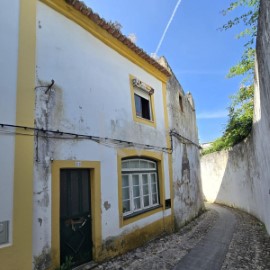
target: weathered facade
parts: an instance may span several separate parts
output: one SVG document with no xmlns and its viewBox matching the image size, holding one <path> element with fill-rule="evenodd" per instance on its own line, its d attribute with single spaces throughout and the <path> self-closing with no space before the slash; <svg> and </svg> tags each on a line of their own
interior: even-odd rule
<svg viewBox="0 0 270 270">
<path fill-rule="evenodd" d="M 34 140 L 33 136 L 20 136 L 20 130 L 12 127 L 0 126 L 0 204 L 0 256 L 1 268 L 12 270 L 20 269 L 20 265 L 25 269 L 32 269 L 32 227 L 33 153 Z M 0 15 L 0 30 L 3 36 L 0 46 L 1 55 L 0 60 L 1 77 L 0 120 L 2 124 L 33 126 L 34 122 L 34 102 L 35 98 L 33 90 L 35 86 L 35 59 L 36 33 L 35 29 L 36 17 L 36 0 L 13 0 L 2 4 Z M 30 130 L 25 130 L 24 134 L 31 135 Z"/>
<path fill-rule="evenodd" d="M 199 211 L 204 207 L 202 195 L 201 178 L 200 167 L 198 134 L 196 121 L 195 104 L 192 96 L 190 92 L 185 94 L 181 85 L 173 73 L 173 72 L 164 58 L 161 58 L 160 62 L 169 69 L 172 75 L 171 76 L 167 83 L 167 104 L 169 120 L 169 125 L 172 143 L 173 190 L 174 195 L 173 199 L 174 215 L 174 219 L 176 228 L 180 227 L 188 221 L 197 216 Z"/>
<path fill-rule="evenodd" d="M 157 62 L 79 1 L 50 0 L 34 1 L 13 0 L 12 5 L 17 8 L 16 12 L 3 14 L 0 19 L 3 25 L 12 17 L 12 22 L 5 31 L 7 37 L 0 47 L 5 54 L 1 68 L 5 67 L 6 76 L 2 81 L 8 91 L 4 93 L 5 99 L 1 99 L 0 133 L 0 161 L 5 169 L 0 171 L 1 186 L 7 187 L 0 190 L 0 264 L 6 269 L 54 269 L 72 255 L 75 266 L 91 260 L 100 261 L 124 252 L 141 244 L 162 233 L 174 230 L 174 219 L 179 226 L 196 215 L 201 207 L 199 181 L 197 168 L 198 152 L 188 145 L 178 143 L 179 139 L 173 139 L 176 151 L 172 151 L 171 130 L 197 141 L 193 102 L 190 96 L 183 96 L 184 117 L 178 118 L 167 104 L 174 106 L 174 95 L 185 95 L 180 88 L 174 89 L 176 81 L 167 82 L 171 76 L 170 70 Z M 174 173 L 181 178 L 182 189 L 174 178 Z"/>
<path fill-rule="evenodd" d="M 269 35 L 270 31 L 270 3 L 266 0 L 261 0 L 256 50 L 257 56 L 255 72 L 255 91 L 254 112 L 253 127 L 250 136 L 243 142 L 237 145 L 230 150 L 204 156 L 201 160 L 202 180 L 204 193 L 207 200 L 225 204 L 242 209 L 252 214 L 261 220 L 266 226 L 268 233 L 270 233 L 270 183 L 269 179 L 270 171 L 270 147 L 268 134 L 270 133 L 270 111 L 269 107 L 270 101 L 270 39 Z"/>
</svg>

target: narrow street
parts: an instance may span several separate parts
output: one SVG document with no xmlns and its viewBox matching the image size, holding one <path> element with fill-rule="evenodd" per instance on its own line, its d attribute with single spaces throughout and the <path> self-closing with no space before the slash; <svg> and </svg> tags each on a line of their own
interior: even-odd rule
<svg viewBox="0 0 270 270">
<path fill-rule="evenodd" d="M 207 211 L 176 233 L 158 238 L 143 246 L 107 262 L 96 266 L 94 270 L 127 270 L 125 269 L 136 270 L 142 269 L 147 270 L 152 270 L 156 269 L 161 270 L 183 270 L 206 270 L 245 269 L 270 270 L 270 238 L 267 234 L 263 225 L 255 218 L 241 211 L 213 204 L 214 205 L 207 205 Z"/>
</svg>

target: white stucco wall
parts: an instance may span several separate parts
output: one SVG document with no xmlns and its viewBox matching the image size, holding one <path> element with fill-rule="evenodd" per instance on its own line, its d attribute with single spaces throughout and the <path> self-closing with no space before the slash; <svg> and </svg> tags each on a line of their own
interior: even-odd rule
<svg viewBox="0 0 270 270">
<path fill-rule="evenodd" d="M 268 0 L 261 0 L 256 53 L 257 51 L 257 58 L 255 72 L 255 92 L 253 129 L 249 137 L 243 142 L 237 145 L 229 151 L 224 151 L 207 155 L 201 158 L 201 165 L 203 188 L 204 193 L 207 200 L 225 204 L 240 208 L 258 217 L 265 225 L 270 235 L 270 141 L 269 137 L 270 131 L 270 106 L 270 40 L 270 23 L 270 4 Z"/>
<path fill-rule="evenodd" d="M 0 58 L 1 90 L 0 107 L 0 123 L 9 124 L 16 124 L 16 101 L 17 79 L 18 46 L 19 16 L 20 5 L 20 0 L 13 0 L 11 1 L 1 3 L 0 16 L 0 32 L 2 35 L 0 46 L 1 57 Z M 0 176 L 0 206 L 2 206 L 0 212 L 0 223 L 3 221 L 10 221 L 9 242 L 12 243 L 12 227 L 13 205 L 13 187 L 14 165 L 14 148 L 15 138 L 14 134 L 5 133 L 5 128 L 0 127 Z"/>
<path fill-rule="evenodd" d="M 234 147 L 231 151 L 223 151 L 204 156 L 201 159 L 201 165 L 202 183 L 204 195 L 207 201 L 220 203 L 243 209 L 254 214 L 258 206 L 256 202 L 254 191 L 254 184 L 251 178 L 251 171 L 254 166 L 253 161 L 254 156 L 249 146 L 250 141 L 248 140 Z"/>
<path fill-rule="evenodd" d="M 200 171 L 200 162 L 199 155 L 198 140 L 198 135 L 196 122 L 195 107 L 194 102 L 190 93 L 185 94 L 180 84 L 174 75 L 172 75 L 167 84 L 167 104 L 170 130 L 182 136 L 182 139 L 176 136 L 172 136 L 173 151 L 172 155 L 173 173 L 173 188 L 174 196 L 172 200 L 174 207 L 175 224 L 177 228 L 181 227 L 188 221 L 195 217 L 204 206 L 202 197 L 202 193 Z M 182 98 L 182 109 L 179 100 L 179 94 Z"/>
<path fill-rule="evenodd" d="M 36 93 L 36 127 L 89 135 L 119 139 L 145 144 L 167 147 L 162 92 L 162 83 L 157 79 L 122 56 L 91 35 L 87 31 L 45 5 L 39 2 L 37 12 L 38 16 L 37 39 L 37 85 L 49 85 L 52 78 L 56 82 L 49 94 L 45 94 L 46 88 L 37 88 Z M 101 178 L 102 236 L 103 241 L 109 237 L 119 235 L 144 226 L 171 214 L 170 210 L 154 214 L 149 217 L 120 228 L 119 223 L 118 190 L 117 152 L 120 148 L 113 145 L 109 147 L 87 140 L 55 140 L 51 139 L 47 141 L 39 141 L 39 162 L 35 163 L 34 204 L 34 255 L 40 254 L 44 246 L 50 246 L 51 232 L 51 165 L 50 160 L 78 160 L 101 161 Z M 156 122 L 156 128 L 134 122 L 132 113 L 130 83 L 129 77 L 131 74 L 155 89 L 154 95 Z M 166 198 L 170 198 L 168 163 L 168 157 L 164 152 L 164 177 Z M 107 201 L 111 206 L 107 211 L 103 205 Z M 139 154 L 141 149 L 137 149 Z"/>
</svg>

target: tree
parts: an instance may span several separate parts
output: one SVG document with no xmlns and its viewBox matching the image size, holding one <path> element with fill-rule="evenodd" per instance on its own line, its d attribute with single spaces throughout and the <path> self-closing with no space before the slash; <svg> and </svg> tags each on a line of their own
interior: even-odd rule
<svg viewBox="0 0 270 270">
<path fill-rule="evenodd" d="M 247 41 L 244 46 L 244 50 L 240 60 L 237 64 L 232 67 L 226 77 L 231 78 L 237 76 L 243 76 L 242 83 L 237 93 L 231 97 L 231 104 L 229 108 L 229 119 L 222 137 L 213 142 L 211 147 L 203 151 L 203 155 L 231 147 L 240 142 L 248 136 L 252 129 L 254 101 L 253 103 L 254 91 L 254 75 L 255 53 L 255 41 L 257 33 L 257 27 L 259 4 L 259 0 L 237 0 L 232 2 L 228 8 L 221 12 L 225 16 L 232 11 L 241 7 L 247 8 L 247 12 L 246 12 L 240 16 L 228 21 L 225 25 L 222 26 L 221 30 L 228 30 L 242 22 L 245 27 L 245 29 L 238 34 L 237 38 L 247 37 Z"/>
</svg>

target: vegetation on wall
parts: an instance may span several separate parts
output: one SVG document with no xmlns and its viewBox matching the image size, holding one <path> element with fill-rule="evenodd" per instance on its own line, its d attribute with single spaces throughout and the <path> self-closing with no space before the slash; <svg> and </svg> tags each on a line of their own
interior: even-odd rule
<svg viewBox="0 0 270 270">
<path fill-rule="evenodd" d="M 247 11 L 240 16 L 228 21 L 220 30 L 228 30 L 241 23 L 244 23 L 245 29 L 237 35 L 237 38 L 247 38 L 247 42 L 244 46 L 244 50 L 240 60 L 237 64 L 231 67 L 227 77 L 232 78 L 236 76 L 241 76 L 243 79 L 240 87 L 237 93 L 231 97 L 231 103 L 228 114 L 229 118 L 225 129 L 222 136 L 213 142 L 211 146 L 203 151 L 202 154 L 206 154 L 224 149 L 227 149 L 242 141 L 250 134 L 252 128 L 254 101 L 253 103 L 254 91 L 254 75 L 255 53 L 255 43 L 257 31 L 257 27 L 259 4 L 259 0 L 239 0 L 232 2 L 228 8 L 221 13 L 225 16 L 237 8 L 245 8 Z"/>
</svg>

